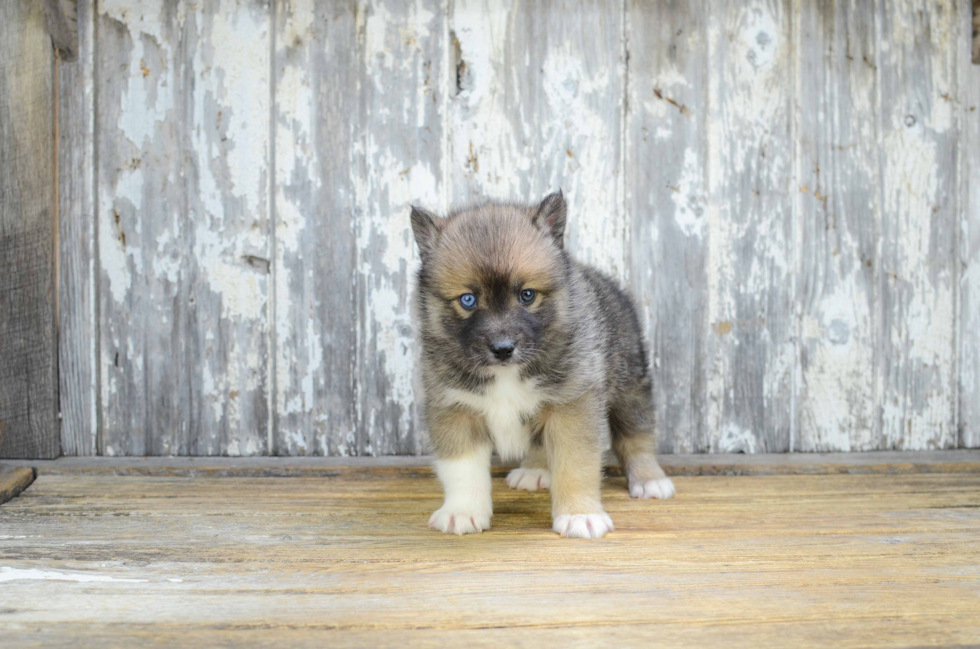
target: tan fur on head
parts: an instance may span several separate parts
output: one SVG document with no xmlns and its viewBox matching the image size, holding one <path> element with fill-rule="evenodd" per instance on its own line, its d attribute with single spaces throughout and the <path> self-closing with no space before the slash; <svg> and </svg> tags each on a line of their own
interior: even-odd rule
<svg viewBox="0 0 980 649">
<path fill-rule="evenodd" d="M 477 288 L 486 278 L 503 275 L 542 291 L 551 289 L 554 275 L 562 262 L 549 236 L 532 224 L 530 210 L 520 207 L 489 204 L 474 209 L 452 215 L 441 225 L 439 238 L 432 256 L 432 279 L 437 290 L 447 299 L 453 299 L 463 293 Z"/>
</svg>

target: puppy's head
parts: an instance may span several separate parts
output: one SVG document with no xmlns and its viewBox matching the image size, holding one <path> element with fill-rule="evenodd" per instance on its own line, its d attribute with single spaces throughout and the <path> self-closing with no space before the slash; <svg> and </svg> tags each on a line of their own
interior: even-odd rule
<svg viewBox="0 0 980 649">
<path fill-rule="evenodd" d="M 566 208 L 563 196 L 559 191 L 533 207 L 489 203 L 441 218 L 414 206 L 411 217 L 414 234 L 421 253 L 422 265 L 418 290 L 424 330 L 430 352 L 455 355 L 454 360 L 472 369 L 478 369 L 529 363 L 546 348 L 550 334 L 566 323 L 567 287 L 567 265 L 563 247 Z"/>
</svg>

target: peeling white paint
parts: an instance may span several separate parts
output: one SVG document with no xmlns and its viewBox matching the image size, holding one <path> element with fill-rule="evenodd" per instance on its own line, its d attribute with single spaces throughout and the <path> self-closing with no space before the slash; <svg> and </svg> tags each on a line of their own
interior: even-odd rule
<svg viewBox="0 0 980 649">
<path fill-rule="evenodd" d="M 223 0 L 214 15 L 210 38 L 221 46 L 210 49 L 210 61 L 202 60 L 202 51 L 198 50 L 193 66 L 203 75 L 214 74 L 218 82 L 210 92 L 196 94 L 197 133 L 205 133 L 213 127 L 204 118 L 202 110 L 206 101 L 216 101 L 222 110 L 219 127 L 225 127 L 227 161 L 233 195 L 244 199 L 247 213 L 255 213 L 261 208 L 265 191 L 264 177 L 268 155 L 266 135 L 270 109 L 267 92 L 256 92 L 257 88 L 268 88 L 269 78 L 268 15 L 264 14 L 257 16 L 234 0 Z M 196 150 L 206 158 L 219 152 L 199 145 Z"/>
<path fill-rule="evenodd" d="M 871 329 L 871 317 L 866 293 L 854 273 L 841 278 L 836 290 L 821 300 L 815 314 L 820 319 L 808 314 L 802 318 L 801 341 L 810 351 L 807 361 L 804 389 L 807 403 L 801 414 L 801 430 L 805 431 L 806 445 L 801 450 L 834 451 L 870 450 L 876 447 L 873 431 L 873 422 L 861 415 L 869 412 L 873 397 L 871 390 L 874 365 L 874 346 L 862 335 Z"/>
<path fill-rule="evenodd" d="M 262 453 L 267 449 L 242 427 L 252 411 L 248 393 L 277 386 L 270 406 L 288 423 L 279 432 L 287 452 L 388 452 L 396 442 L 380 431 L 412 429 L 417 417 L 417 348 L 409 314 L 417 259 L 407 217 L 410 203 L 437 208 L 481 198 L 532 200 L 561 186 L 569 203 L 569 246 L 574 254 L 628 281 L 632 225 L 623 197 L 649 188 L 624 186 L 622 118 L 626 79 L 619 38 L 604 44 L 598 26 L 580 43 L 577 36 L 554 38 L 545 19 L 548 48 L 522 42 L 527 16 L 547 15 L 548 9 L 465 0 L 452 4 L 422 0 L 393 0 L 358 5 L 355 25 L 362 114 L 350 116 L 354 150 L 320 151 L 323 96 L 314 91 L 311 55 L 289 57 L 318 36 L 313 2 L 291 2 L 277 8 L 276 62 L 270 61 L 268 12 L 222 0 L 207 23 L 195 3 L 177 3 L 175 28 L 208 30 L 187 65 L 194 87 L 188 100 L 194 187 L 187 228 L 179 220 L 143 228 L 146 196 L 158 197 L 158 188 L 191 181 L 174 166 L 164 178 L 140 152 L 155 152 L 176 122 L 175 97 L 183 70 L 163 22 L 164 1 L 103 0 L 98 11 L 122 24 L 126 58 L 120 61 L 118 143 L 125 164 L 99 184 L 99 264 L 114 317 L 134 316 L 134 329 L 104 333 L 102 397 L 108 404 L 155 367 L 142 350 L 139 303 L 163 330 L 180 321 L 146 284 L 175 285 L 189 277 L 188 258 L 200 283 L 190 290 L 203 301 L 221 300 L 219 320 L 223 359 L 210 329 L 199 368 L 208 448 L 221 453 L 213 424 L 223 421 L 230 431 L 228 454 Z M 921 21 L 906 0 L 889 7 L 888 38 L 879 40 L 874 65 L 926 80 L 879 109 L 874 93 L 848 88 L 852 111 L 878 115 L 882 126 L 881 179 L 869 171 L 862 183 L 881 186 L 883 203 L 867 205 L 892 219 L 879 235 L 888 259 L 873 259 L 896 303 L 883 314 L 868 306 L 866 276 L 843 265 L 828 272 L 812 303 L 790 314 L 803 236 L 791 234 L 793 200 L 819 200 L 814 187 L 795 197 L 791 111 L 824 122 L 835 119 L 833 105 L 792 105 L 797 31 L 783 14 L 786 4 L 758 1 L 710 13 L 704 40 L 699 30 L 686 43 L 695 52 L 704 49 L 707 102 L 681 107 L 651 93 L 630 100 L 653 118 L 642 135 L 647 147 L 685 147 L 673 174 L 663 210 L 681 233 L 706 249 L 705 359 L 707 439 L 695 443 L 730 452 L 762 450 L 769 431 L 747 424 L 738 357 L 751 344 L 765 353 L 751 363 L 753 395 L 767 418 L 786 409 L 793 376 L 806 388 L 800 423 L 821 450 L 865 450 L 882 442 L 863 414 L 877 393 L 886 443 L 903 448 L 942 446 L 957 435 L 950 425 L 957 317 L 968 330 L 978 301 L 958 298 L 980 283 L 969 238 L 979 231 L 964 213 L 964 270 L 958 287 L 951 265 L 938 259 L 933 211 L 949 189 L 947 161 L 968 103 L 958 92 L 952 42 L 962 36 L 953 2 L 944 0 Z M 306 240 L 320 235 L 310 202 L 327 178 L 319 160 L 325 155 L 349 158 L 353 196 L 337 196 L 350 209 L 357 255 L 351 278 L 360 310 L 354 333 L 323 331 L 313 314 L 318 307 Z M 357 418 L 369 431 L 336 430 L 330 415 L 346 405 L 315 403 L 323 394 L 330 349 L 356 345 Z M 658 70 L 640 70 L 632 60 L 629 75 L 649 75 L 665 98 L 703 94 L 671 59 L 657 62 Z M 894 376 L 871 381 L 879 342 L 902 352 Z M 980 382 L 968 332 L 963 332 L 961 389 L 968 395 Z M 649 298 L 642 309 L 652 335 L 668 317 Z M 276 376 L 256 343 L 267 335 L 277 340 Z M 459 88 L 449 43 L 433 53 L 434 38 L 459 41 Z M 652 260 L 642 281 L 681 281 L 656 274 L 663 260 Z M 242 261 L 250 255 L 271 262 L 272 277 Z M 267 88 L 273 66 L 276 81 L 273 132 Z M 270 252 L 267 216 L 274 201 L 276 249 Z M 131 364 L 125 374 L 112 369 L 116 350 Z M 699 120 L 690 142 L 677 119 Z M 840 244 L 851 254 L 860 245 L 843 229 Z M 875 138 L 875 123 L 860 124 L 862 140 Z M 120 441 L 106 446 L 109 455 L 133 450 Z M 669 360 L 658 355 L 655 372 L 670 374 Z M 275 139 L 275 178 L 269 184 L 271 140 Z M 807 349 L 807 371 L 799 369 L 801 345 Z M 397 422 L 382 407 L 400 405 Z M 654 244 L 667 234 L 650 228 Z M 868 337 L 877 325 L 883 339 Z"/>
<path fill-rule="evenodd" d="M 454 200 L 462 203 L 490 198 L 506 200 L 530 200 L 530 170 L 538 161 L 537 152 L 530 147 L 533 125 L 525 120 L 523 115 L 509 114 L 504 102 L 508 71 L 504 66 L 510 8 L 499 7 L 489 12 L 486 4 L 478 0 L 461 0 L 454 5 L 452 28 L 460 49 L 460 58 L 465 64 L 460 72 L 459 91 L 452 102 L 450 114 L 454 126 L 451 135 Z"/>
<path fill-rule="evenodd" d="M 113 298 L 118 303 L 124 303 L 131 289 L 133 276 L 141 276 L 143 272 L 143 258 L 142 249 L 137 245 L 141 231 L 139 221 L 136 222 L 136 231 L 128 230 L 128 220 L 122 221 L 122 214 L 132 213 L 138 215 L 143 207 L 143 174 L 140 167 L 123 173 L 111 194 L 105 185 L 100 187 L 100 204 L 106 206 L 100 221 L 99 233 L 100 259 L 103 272 L 109 281 L 109 288 Z"/>
<path fill-rule="evenodd" d="M 569 205 L 568 239 L 570 251 L 579 258 L 609 273 L 625 284 L 627 278 L 626 217 L 619 202 L 620 150 L 620 114 L 623 89 L 622 70 L 615 64 L 589 66 L 581 51 L 568 40 L 549 49 L 542 66 L 542 85 L 545 101 L 537 117 L 538 123 L 534 129 L 538 142 L 536 147 L 545 157 L 534 169 L 534 186 L 541 195 L 562 188 Z M 527 196 L 530 201 L 538 200 L 540 196 Z"/>
<path fill-rule="evenodd" d="M 724 453 L 756 453 L 758 449 L 756 436 L 752 431 L 741 428 L 735 424 L 729 424 L 722 430 L 717 442 L 717 446 L 715 452 Z"/>
<path fill-rule="evenodd" d="M 706 220 L 705 209 L 706 199 L 702 192 L 704 186 L 701 166 L 697 149 L 689 147 L 684 150 L 684 162 L 672 197 L 675 204 L 674 217 L 679 229 L 687 235 L 702 238 Z"/>
<path fill-rule="evenodd" d="M 708 77 L 708 170 L 707 241 L 708 319 L 716 328 L 708 331 L 707 424 L 712 435 L 732 435 L 736 420 L 768 421 L 771 428 L 790 427 L 796 350 L 792 334 L 792 315 L 781 308 L 793 299 L 794 247 L 789 232 L 791 201 L 788 192 L 792 173 L 789 131 L 790 109 L 786 89 L 791 79 L 792 52 L 782 35 L 788 30 L 788 17 L 776 14 L 782 6 L 756 2 L 740 7 L 729 7 L 708 22 L 709 66 L 718 66 Z M 756 242 L 751 256 L 739 256 L 740 244 L 748 240 Z M 754 435 L 774 435 L 776 430 L 753 430 Z M 743 388 L 761 383 L 763 394 Z M 734 385 L 743 386 L 736 400 Z M 759 450 L 776 450 L 759 444 Z M 751 349 L 738 349 L 745 344 L 752 344 Z"/>
<path fill-rule="evenodd" d="M 173 90 L 174 82 L 172 70 L 159 70 L 149 67 L 147 60 L 149 55 L 145 48 L 143 38 L 151 39 L 154 44 L 162 49 L 166 61 L 172 60 L 172 54 L 163 35 L 164 0 L 105 0 L 97 4 L 102 14 L 119 22 L 127 28 L 133 48 L 128 61 L 128 90 L 121 95 L 121 118 L 119 127 L 136 147 L 143 147 L 147 140 L 152 140 L 159 124 L 166 122 L 174 106 Z M 185 18 L 184 6 L 182 2 L 178 7 L 177 22 L 182 25 Z"/>
<path fill-rule="evenodd" d="M 416 150 L 414 145 L 392 134 L 426 128 L 434 120 L 442 117 L 435 107 L 422 57 L 422 46 L 442 24 L 423 0 L 409 3 L 374 3 L 363 19 L 366 74 L 371 88 L 372 106 L 364 125 L 365 133 L 354 154 L 364 159 L 364 175 L 355 177 L 355 190 L 360 218 L 356 225 L 358 286 L 367 309 L 366 320 L 357 327 L 358 377 L 357 420 L 366 424 L 368 440 L 363 451 L 370 455 L 399 443 L 397 439 L 379 440 L 379 431 L 395 427 L 404 435 L 416 425 L 416 399 L 413 387 L 415 371 L 415 341 L 410 314 L 412 275 L 418 263 L 409 218 L 411 204 L 438 206 L 442 201 L 442 192 L 437 179 L 440 172 L 428 162 L 437 151 Z M 393 421 L 379 408 L 398 405 L 398 421 Z M 384 393 L 376 393 L 374 374 L 382 372 Z M 396 72 L 401 83 L 381 83 Z"/>
<path fill-rule="evenodd" d="M 882 62 L 882 86 L 890 91 L 882 116 L 882 162 L 883 234 L 882 241 L 883 303 L 888 307 L 880 324 L 881 354 L 877 388 L 881 411 L 881 439 L 885 447 L 903 449 L 947 448 L 957 442 L 954 370 L 956 366 L 956 304 L 954 270 L 949 254 L 954 238 L 953 223 L 946 222 L 951 211 L 950 194 L 956 174 L 947 166 L 948 152 L 957 135 L 948 133 L 953 123 L 951 115 L 955 83 L 955 49 L 950 44 L 958 31 L 951 21 L 956 13 L 949 3 L 943 3 L 927 15 L 895 10 L 881 40 L 891 42 Z M 914 88 L 905 82 L 913 76 L 920 82 Z"/>
</svg>

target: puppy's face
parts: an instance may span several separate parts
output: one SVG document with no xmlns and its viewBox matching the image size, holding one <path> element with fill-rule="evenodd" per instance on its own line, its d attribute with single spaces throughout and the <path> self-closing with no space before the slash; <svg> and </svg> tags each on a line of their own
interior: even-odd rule
<svg viewBox="0 0 980 649">
<path fill-rule="evenodd" d="M 419 288 L 423 308 L 425 333 L 439 353 L 452 354 L 471 370 L 531 362 L 547 343 L 548 333 L 565 321 L 566 273 L 562 243 L 565 219 L 565 204 L 562 195 L 556 194 L 534 207 L 489 204 L 454 214 L 443 220 L 419 208 L 413 208 L 412 220 L 423 263 Z"/>
</svg>

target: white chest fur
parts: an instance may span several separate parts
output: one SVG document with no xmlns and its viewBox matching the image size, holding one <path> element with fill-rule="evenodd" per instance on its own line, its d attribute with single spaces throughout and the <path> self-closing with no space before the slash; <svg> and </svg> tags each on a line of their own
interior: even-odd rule
<svg viewBox="0 0 980 649">
<path fill-rule="evenodd" d="M 522 423 L 522 416 L 529 416 L 536 413 L 542 401 L 542 395 L 537 389 L 533 381 L 521 380 L 518 367 L 509 366 L 495 369 L 495 380 L 487 386 L 484 394 L 453 390 L 451 394 L 453 400 L 461 404 L 469 406 L 484 415 L 497 452 L 503 460 L 511 460 L 521 459 L 527 453 L 530 443 L 530 428 Z"/>
</svg>

